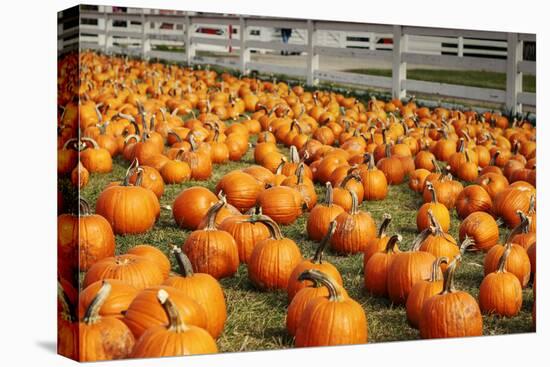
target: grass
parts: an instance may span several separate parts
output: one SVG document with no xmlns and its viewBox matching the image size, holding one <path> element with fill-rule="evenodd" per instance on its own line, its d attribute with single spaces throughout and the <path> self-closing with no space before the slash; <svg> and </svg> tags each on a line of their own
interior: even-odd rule
<svg viewBox="0 0 550 367">
<path fill-rule="evenodd" d="M 447 70 L 441 69 L 409 69 L 407 72 L 407 79 L 435 82 L 458 85 L 506 90 L 506 73 L 483 71 Z M 392 73 L 392 69 L 382 69 L 371 68 L 367 69 L 350 69 L 344 71 L 362 74 L 391 77 Z M 532 75 L 523 75 L 523 89 L 527 92 L 536 92 L 536 76 Z"/>
<path fill-rule="evenodd" d="M 228 317 L 224 332 L 218 340 L 219 349 L 223 352 L 247 351 L 290 348 L 294 340 L 286 333 L 285 324 L 287 297 L 285 292 L 264 292 L 256 290 L 248 279 L 246 266 L 241 265 L 235 277 L 221 280 L 227 301 Z M 350 295 L 364 307 L 368 317 L 369 342 L 383 342 L 419 339 L 419 332 L 408 325 L 404 306 L 393 306 L 388 300 L 370 296 L 363 289 L 362 256 L 337 256 L 327 249 L 325 259 L 336 265 L 344 278 L 344 284 Z M 382 214 L 392 213 L 393 219 L 390 230 L 401 234 L 403 238 L 400 248 L 405 250 L 409 248 L 413 239 L 417 234 L 415 217 L 417 209 L 422 203 L 420 196 L 412 192 L 406 184 L 391 187 L 387 200 L 377 202 L 364 202 L 360 208 L 370 212 L 377 223 L 381 222 Z M 116 236 L 117 254 L 121 254 L 137 244 L 147 243 L 158 247 L 168 255 L 171 244 L 182 245 L 190 232 L 177 228 L 170 210 L 163 209 L 159 220 L 151 231 L 138 235 Z M 510 319 L 484 316 L 484 335 L 523 333 L 532 331 L 531 311 L 533 302 L 533 293 L 530 287 L 524 290 L 524 303 L 520 315 Z M 213 190 L 219 179 L 229 171 L 243 168 L 254 163 L 251 149 L 240 161 L 216 166 L 211 179 L 203 182 L 191 181 L 176 185 L 167 185 L 161 200 L 161 206 L 171 205 L 177 194 L 187 187 L 201 185 Z M 483 277 L 483 254 L 467 253 L 462 265 L 457 272 L 457 287 L 477 297 L 478 289 Z M 128 163 L 119 158 L 115 158 L 113 171 L 108 174 L 92 174 L 88 185 L 80 192 L 94 206 L 100 192 L 110 182 L 120 180 L 124 175 Z M 305 258 L 313 255 L 316 244 L 306 238 L 305 225 L 307 218 L 307 213 L 291 225 L 282 227 L 283 234 L 297 242 Z M 453 211 L 451 234 L 457 239 L 459 220 Z M 316 186 L 321 201 L 324 195 L 320 185 Z M 507 234 L 507 230 L 501 230 L 501 238 Z M 171 259 L 174 271 L 176 263 Z"/>
</svg>

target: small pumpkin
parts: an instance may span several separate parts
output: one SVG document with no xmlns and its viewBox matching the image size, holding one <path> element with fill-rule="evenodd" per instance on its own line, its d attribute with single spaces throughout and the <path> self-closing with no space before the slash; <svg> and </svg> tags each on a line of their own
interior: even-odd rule
<svg viewBox="0 0 550 367">
<path fill-rule="evenodd" d="M 386 177 L 384 173 L 375 166 L 374 162 L 374 158 L 372 154 L 368 153 L 366 157 L 367 164 L 365 168 L 361 168 L 360 171 L 361 182 L 363 183 L 364 191 L 364 199 L 368 201 L 375 200 L 382 200 L 386 198 L 388 191 L 388 182 Z"/>
<path fill-rule="evenodd" d="M 459 261 L 453 261 L 447 268 L 444 274 L 443 289 L 440 293 L 431 297 L 424 302 L 419 320 L 419 325 L 420 335 L 423 339 L 442 338 L 474 336 L 481 336 L 483 329 L 483 322 L 478 303 L 469 293 L 462 291 L 457 291 L 454 287 L 454 275 Z"/>
<path fill-rule="evenodd" d="M 480 286 L 479 293 L 479 304 L 482 312 L 488 314 L 496 314 L 505 317 L 512 317 L 517 315 L 521 309 L 522 303 L 522 285 L 515 275 L 506 271 L 507 258 L 511 253 L 513 247 L 507 247 L 499 260 L 498 267 L 496 271 L 486 275 Z"/>
<path fill-rule="evenodd" d="M 339 286 L 330 278 L 318 270 L 310 269 L 300 275 L 299 280 L 305 280 L 318 281 L 328 289 L 328 296 L 312 298 L 304 310 L 296 328 L 295 347 L 302 347 L 359 344 L 367 343 L 368 337 L 367 317 L 361 305 L 344 294 Z"/>
<path fill-rule="evenodd" d="M 250 257 L 248 265 L 248 277 L 255 286 L 262 290 L 285 289 L 288 287 L 289 280 L 293 270 L 302 260 L 302 256 L 300 250 L 294 241 L 283 236 L 276 222 L 266 215 L 259 215 L 246 220 L 253 223 L 260 222 L 266 225 L 270 232 L 270 237 L 257 243 Z"/>
<path fill-rule="evenodd" d="M 431 224 L 430 218 L 427 212 L 431 211 L 433 215 L 437 220 L 441 227 L 444 232 L 448 232 L 450 228 L 450 214 L 448 208 L 444 205 L 438 201 L 438 197 L 435 189 L 432 183 L 428 181 L 426 184 L 426 188 L 431 194 L 431 202 L 427 202 L 422 205 L 418 211 L 416 220 L 417 222 L 417 228 L 419 232 L 420 232 L 428 228 Z"/>
<path fill-rule="evenodd" d="M 217 229 L 215 223 L 215 219 L 217 214 L 225 204 L 224 200 L 220 200 L 209 209 L 206 215 L 207 221 L 206 228 L 193 231 L 187 238 L 183 245 L 183 249 L 189 258 L 194 268 L 197 272 L 209 274 L 217 279 L 233 276 L 238 270 L 239 261 L 237 245 L 234 238 L 228 233 Z"/>
<path fill-rule="evenodd" d="M 168 320 L 168 325 L 153 326 L 143 333 L 135 345 L 131 357 L 136 358 L 161 357 L 187 355 L 217 353 L 218 351 L 215 341 L 205 329 L 195 326 L 186 324 L 183 320 L 177 308 L 174 304 L 165 290 L 160 289 L 157 294 L 158 301 L 162 306 Z"/>
<path fill-rule="evenodd" d="M 364 267 L 364 280 L 365 288 L 372 294 L 376 296 L 387 296 L 388 293 L 387 288 L 388 269 L 395 254 L 399 252 L 397 245 L 403 238 L 399 235 L 394 235 L 385 240 L 386 245 L 384 250 L 372 254 L 368 259 L 365 256 Z"/>
<path fill-rule="evenodd" d="M 324 204 L 317 204 L 311 211 L 307 220 L 306 229 L 309 238 L 314 241 L 318 241 L 322 239 L 327 232 L 331 222 L 341 213 L 345 210 L 337 204 L 333 204 L 333 191 L 331 183 L 327 181 L 326 186 L 325 199 Z"/>
<path fill-rule="evenodd" d="M 368 262 L 371 256 L 378 252 L 386 250 L 386 245 L 390 237 L 387 236 L 387 229 L 392 221 L 392 217 L 389 213 L 384 213 L 382 222 L 379 227 L 377 237 L 371 239 L 367 242 L 365 250 L 363 251 L 364 255 L 364 265 Z"/>
<path fill-rule="evenodd" d="M 262 191 L 258 197 L 258 204 L 262 209 L 263 213 L 271 218 L 279 224 L 289 224 L 294 222 L 302 213 L 303 198 L 299 191 L 292 188 L 284 186 L 275 186 Z"/>
<path fill-rule="evenodd" d="M 420 243 L 419 251 L 424 251 L 433 254 L 436 258 L 443 257 L 450 259 L 452 259 L 459 255 L 460 250 L 454 238 L 449 234 L 444 232 L 431 210 L 429 210 L 428 214 L 431 223 L 429 227 L 422 231 L 415 240 Z M 446 268 L 446 262 L 442 264 L 443 272 Z"/>
<path fill-rule="evenodd" d="M 232 171 L 222 177 L 216 186 L 215 191 L 217 195 L 221 191 L 223 191 L 227 198 L 228 203 L 236 207 L 240 211 L 244 213 L 254 207 L 259 194 L 263 190 L 258 180 L 254 177 L 242 171 Z"/>
<path fill-rule="evenodd" d="M 183 190 L 175 199 L 172 205 L 172 211 L 174 220 L 179 227 L 192 230 L 196 229 L 201 221 L 208 211 L 218 200 L 215 194 L 206 188 L 198 186 L 194 186 Z"/>
</svg>

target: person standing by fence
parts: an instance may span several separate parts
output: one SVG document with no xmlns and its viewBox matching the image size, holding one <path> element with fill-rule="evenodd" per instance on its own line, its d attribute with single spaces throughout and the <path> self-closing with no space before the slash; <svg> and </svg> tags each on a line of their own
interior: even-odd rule
<svg viewBox="0 0 550 367">
<path fill-rule="evenodd" d="M 288 55 L 290 54 L 286 47 L 288 44 L 289 38 L 291 37 L 292 33 L 292 29 L 290 28 L 281 28 L 281 33 L 282 41 L 286 48 L 281 51 L 281 55 Z"/>
</svg>

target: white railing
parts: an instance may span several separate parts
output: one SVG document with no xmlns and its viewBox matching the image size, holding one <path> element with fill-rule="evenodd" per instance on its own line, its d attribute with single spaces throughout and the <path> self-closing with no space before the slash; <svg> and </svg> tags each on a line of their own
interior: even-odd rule
<svg viewBox="0 0 550 367">
<path fill-rule="evenodd" d="M 522 59 L 523 41 L 536 42 L 536 35 L 514 33 L 387 25 L 271 18 L 267 17 L 202 15 L 179 12 L 175 14 L 160 14 L 158 10 L 144 9 L 129 9 L 123 13 L 113 12 L 111 7 L 101 6 L 98 11 L 80 10 L 80 27 L 64 28 L 61 13 L 58 40 L 60 50 L 77 47 L 111 53 L 128 54 L 146 59 L 155 58 L 191 64 L 210 64 L 236 69 L 245 74 L 253 70 L 266 73 L 281 74 L 304 78 L 309 86 L 321 81 L 364 86 L 391 90 L 393 97 L 403 98 L 409 93 L 420 93 L 503 104 L 512 112 L 521 112 L 523 104 L 536 107 L 536 94 L 522 91 L 523 74 L 536 74 L 535 62 Z M 506 73 L 506 90 L 491 89 L 407 79 L 407 64 L 467 70 L 482 70 Z M 318 67 L 321 56 L 336 56 L 362 60 L 382 60 L 392 64 L 392 77 L 371 76 L 342 71 L 322 70 Z M 278 52 L 282 50 L 306 54 L 305 64 L 301 66 L 285 66 L 251 61 L 251 52 Z M 288 44 L 283 44 L 276 29 L 289 28 L 294 30 Z M 199 56 L 196 51 L 225 51 L 224 56 Z"/>
</svg>

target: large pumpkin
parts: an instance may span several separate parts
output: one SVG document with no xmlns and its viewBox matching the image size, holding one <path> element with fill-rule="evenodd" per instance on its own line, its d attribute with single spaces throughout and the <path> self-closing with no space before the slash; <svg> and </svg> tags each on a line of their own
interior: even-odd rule
<svg viewBox="0 0 550 367">
<path fill-rule="evenodd" d="M 463 241 L 467 236 L 473 239 L 476 249 L 484 251 L 488 251 L 492 247 L 498 243 L 499 237 L 499 230 L 498 225 L 493 217 L 489 214 L 485 212 L 474 212 L 464 219 L 460 225 L 459 230 L 459 240 Z"/>
<path fill-rule="evenodd" d="M 245 212 L 254 207 L 258 196 L 262 190 L 260 183 L 256 178 L 242 171 L 232 171 L 221 178 L 221 179 L 216 186 L 215 192 L 218 193 L 223 190 L 227 198 L 228 202 L 242 212 Z"/>
<path fill-rule="evenodd" d="M 289 224 L 294 222 L 302 213 L 303 199 L 300 192 L 292 188 L 284 186 L 275 186 L 262 191 L 258 197 L 258 203 L 262 209 L 263 213 L 279 224 Z"/>
<path fill-rule="evenodd" d="M 177 225 L 185 229 L 189 229 L 193 230 L 197 228 L 199 224 L 208 211 L 218 200 L 215 194 L 206 188 L 198 186 L 194 186 L 184 190 L 177 196 L 172 205 L 172 209 L 173 217 Z"/>
<path fill-rule="evenodd" d="M 128 307 L 139 291 L 133 286 L 123 281 L 115 279 L 109 279 L 108 282 L 111 286 L 111 290 L 108 296 L 98 311 L 100 316 L 108 316 L 115 317 L 122 319 Z M 104 280 L 99 280 L 90 284 L 79 293 L 78 302 L 78 312 L 79 318 L 83 318 L 86 311 L 103 285 Z"/>
</svg>

